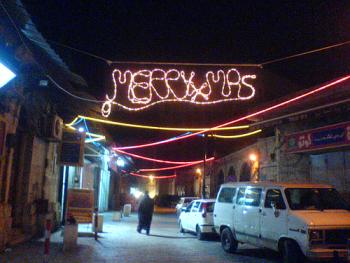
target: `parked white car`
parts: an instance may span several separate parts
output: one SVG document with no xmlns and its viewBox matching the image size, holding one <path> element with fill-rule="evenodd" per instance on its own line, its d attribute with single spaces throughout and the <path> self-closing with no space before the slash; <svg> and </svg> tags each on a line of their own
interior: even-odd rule
<svg viewBox="0 0 350 263">
<path fill-rule="evenodd" d="M 205 235 L 211 234 L 215 234 L 214 226 L 213 221 L 213 214 L 215 199 L 200 199 L 191 202 L 184 211 L 182 211 L 178 220 L 179 224 L 180 232 L 185 232 L 187 231 L 196 233 L 198 239 L 201 240 L 205 237 Z"/>
<path fill-rule="evenodd" d="M 215 230 L 220 233 L 222 246 L 226 252 L 235 252 L 239 243 L 249 243 L 255 246 L 269 248 L 282 253 L 284 262 L 303 262 L 305 256 L 311 259 L 321 259 L 346 258 L 348 254 L 347 243 L 350 238 L 350 217 L 349 206 L 332 186 L 317 184 L 299 184 L 264 182 L 243 182 L 241 183 L 228 183 L 222 185 L 218 194 L 214 211 L 214 220 Z"/>
<path fill-rule="evenodd" d="M 193 200 L 200 199 L 197 197 L 181 197 L 177 205 L 176 206 L 176 211 L 177 215 L 181 215 L 180 214 Z"/>
</svg>

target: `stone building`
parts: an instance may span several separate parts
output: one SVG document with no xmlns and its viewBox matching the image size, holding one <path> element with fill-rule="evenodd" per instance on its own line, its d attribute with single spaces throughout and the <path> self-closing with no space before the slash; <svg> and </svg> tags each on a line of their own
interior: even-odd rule
<svg viewBox="0 0 350 263">
<path fill-rule="evenodd" d="M 329 82 L 316 87 L 293 94 L 259 108 L 255 110 L 263 109 L 306 93 L 331 84 L 328 88 L 280 108 L 261 115 L 251 121 L 250 128 L 253 130 L 260 129 L 264 130 L 256 138 L 254 143 L 239 149 L 215 161 L 212 167 L 212 173 L 207 184 L 211 187 L 210 196 L 215 197 L 220 184 L 230 181 L 240 181 L 261 180 L 328 183 L 335 186 L 344 197 L 349 198 L 350 174 L 350 116 L 350 108 L 349 104 L 350 98 L 350 80 L 345 80 L 340 83 Z M 256 156 L 257 160 L 251 160 L 251 154 Z"/>
<path fill-rule="evenodd" d="M 12 67 L 17 75 L 13 81 L 0 90 L 0 118 L 5 127 L 1 132 L 4 139 L 2 143 L 4 147 L 1 153 L 0 178 L 0 252 L 6 246 L 18 243 L 43 232 L 45 219 L 51 219 L 54 225 L 58 225 L 59 213 L 59 196 L 60 168 L 58 164 L 58 150 L 61 133 L 63 112 L 68 104 L 62 104 L 62 93 L 57 92 L 56 85 L 70 89 L 74 86 L 85 85 L 84 80 L 71 72 L 62 60 L 50 46 L 34 25 L 29 15 L 20 1 L 9 0 L 2 3 L 2 7 L 0 11 L 0 61 Z"/>
</svg>

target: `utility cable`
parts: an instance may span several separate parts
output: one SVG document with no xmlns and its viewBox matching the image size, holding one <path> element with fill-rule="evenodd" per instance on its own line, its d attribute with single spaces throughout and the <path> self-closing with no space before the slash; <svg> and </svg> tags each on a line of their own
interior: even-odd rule
<svg viewBox="0 0 350 263">
<path fill-rule="evenodd" d="M 276 63 L 294 58 L 310 54 L 319 52 L 337 47 L 345 45 L 350 44 L 350 40 L 348 41 L 347 41 L 324 47 L 308 51 L 299 53 L 292 55 L 271 60 L 267 61 L 264 62 L 260 64 L 263 68 L 263 66 L 271 64 Z"/>
<path fill-rule="evenodd" d="M 46 73 L 46 70 L 39 64 L 41 63 L 37 63 L 41 70 L 54 84 L 56 86 L 67 94 L 77 99 L 89 102 L 99 103 L 103 103 L 105 101 L 94 100 L 78 96 L 68 91 L 59 85 L 50 75 Z M 29 53 L 32 54 L 32 53 L 21 33 L 20 29 L 18 27 L 10 14 L 7 10 L 2 1 L 0 0 L 0 4 L 2 8 L 6 14 L 9 19 L 11 23 L 15 29 L 22 43 Z M 35 41 L 38 42 L 40 41 Z"/>
</svg>

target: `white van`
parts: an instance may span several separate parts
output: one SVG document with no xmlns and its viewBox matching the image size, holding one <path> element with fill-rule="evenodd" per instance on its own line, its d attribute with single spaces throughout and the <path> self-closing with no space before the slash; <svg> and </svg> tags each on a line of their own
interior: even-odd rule
<svg viewBox="0 0 350 263">
<path fill-rule="evenodd" d="M 216 232 L 220 234 L 222 247 L 226 252 L 235 253 L 239 243 L 248 243 L 260 247 L 268 248 L 282 253 L 284 262 L 303 262 L 304 257 L 312 259 L 322 259 L 345 258 L 349 255 L 347 245 L 350 238 L 350 217 L 349 206 L 332 186 L 320 184 L 298 184 L 274 182 L 241 182 L 239 183 L 229 183 L 221 185 L 214 208 L 214 225 Z"/>
</svg>

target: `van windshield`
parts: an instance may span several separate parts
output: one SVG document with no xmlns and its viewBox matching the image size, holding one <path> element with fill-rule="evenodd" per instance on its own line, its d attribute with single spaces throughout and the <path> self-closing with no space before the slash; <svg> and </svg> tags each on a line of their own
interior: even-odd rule
<svg viewBox="0 0 350 263">
<path fill-rule="evenodd" d="M 295 210 L 313 210 L 336 209 L 344 209 L 349 210 L 349 205 L 344 201 L 340 195 L 335 189 L 331 188 L 286 188 L 285 191 L 286 196 L 290 209 Z"/>
</svg>

